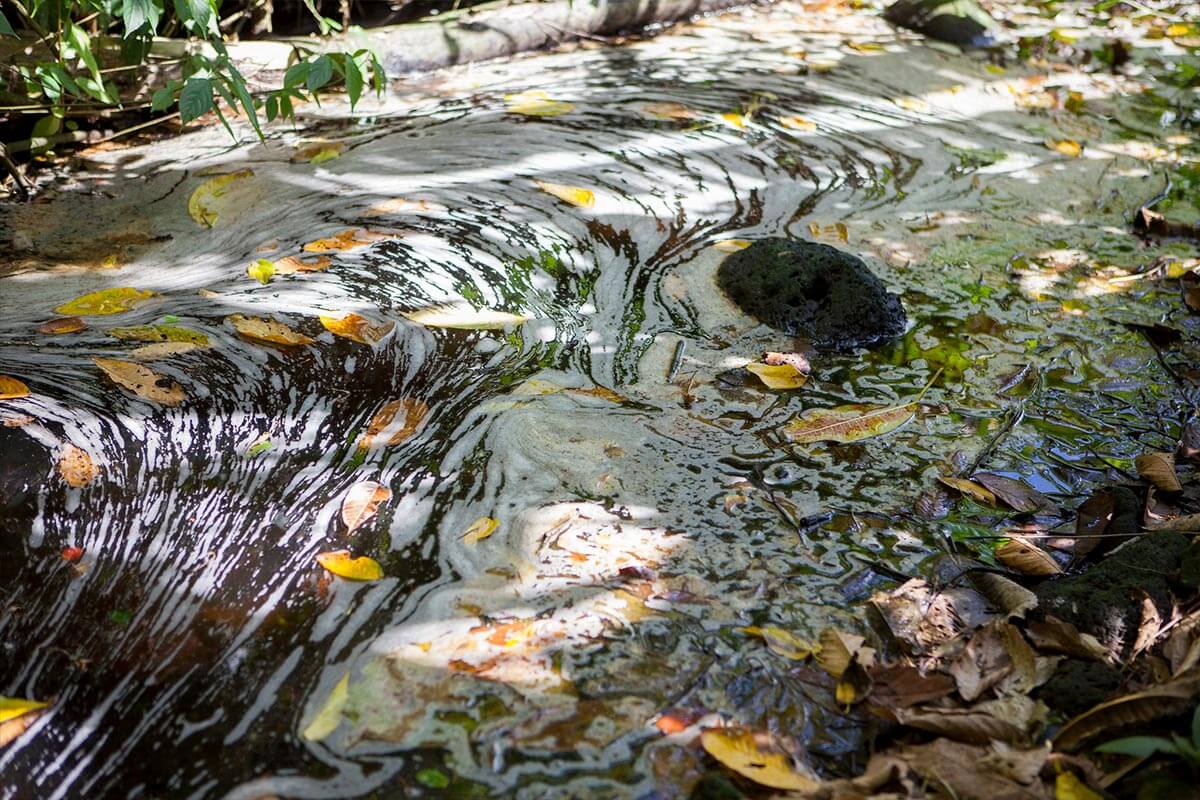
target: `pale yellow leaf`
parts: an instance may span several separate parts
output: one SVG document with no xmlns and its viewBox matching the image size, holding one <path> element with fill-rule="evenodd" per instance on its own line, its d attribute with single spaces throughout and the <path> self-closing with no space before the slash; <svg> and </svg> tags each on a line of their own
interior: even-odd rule
<svg viewBox="0 0 1200 800">
<path fill-rule="evenodd" d="M 535 182 L 542 191 L 546 192 L 571 205 L 582 208 L 592 208 L 595 204 L 595 193 L 591 190 L 583 188 L 537 180 Z"/>
<path fill-rule="evenodd" d="M 719 251 L 727 253 L 732 253 L 749 247 L 751 243 L 749 240 L 739 239 L 727 239 L 715 242 L 711 246 Z"/>
<path fill-rule="evenodd" d="M 304 729 L 301 736 L 308 741 L 321 741 L 330 735 L 337 727 L 341 720 L 342 711 L 348 699 L 349 679 L 349 672 L 339 680 L 318 712 Z"/>
<path fill-rule="evenodd" d="M 93 357 L 92 361 L 113 381 L 143 398 L 169 406 L 179 405 L 186 397 L 184 390 L 178 383 L 138 363 L 116 359 Z"/>
<path fill-rule="evenodd" d="M 475 544 L 491 536 L 499 528 L 499 521 L 490 517 L 482 517 L 471 524 L 461 538 L 465 544 Z"/>
<path fill-rule="evenodd" d="M 801 638 L 782 628 L 774 626 L 767 626 L 761 627 L 751 626 L 739 629 L 744 633 L 762 638 L 769 649 L 779 655 L 792 660 L 802 661 L 820 651 L 820 645 Z"/>
<path fill-rule="evenodd" d="M 374 581 L 382 579 L 384 575 L 381 565 L 373 559 L 367 556 L 353 557 L 348 550 L 319 553 L 315 558 L 320 565 L 331 573 L 348 580 L 361 581 Z"/>
<path fill-rule="evenodd" d="M 1054 151 L 1071 158 L 1078 158 L 1082 153 L 1083 147 L 1079 142 L 1068 139 L 1047 139 L 1044 143 L 1046 147 Z"/>
<path fill-rule="evenodd" d="M 215 225 L 219 217 L 220 198 L 229 192 L 232 184 L 236 181 L 253 176 L 253 171 L 248 168 L 210 178 L 194 190 L 188 201 L 188 213 L 197 224 L 210 228 Z"/>
<path fill-rule="evenodd" d="M 490 329 L 502 329 L 522 324 L 528 320 L 527 316 L 489 309 L 477 309 L 465 302 L 429 307 L 402 314 L 411 321 L 429 327 L 481 330 Z"/>
<path fill-rule="evenodd" d="M 1024 574 L 1036 576 L 1048 576 L 1061 573 L 1062 569 L 1054 559 L 1044 550 L 1018 538 L 1013 538 L 997 547 L 994 552 L 996 559 L 1005 565 Z"/>
<path fill-rule="evenodd" d="M 246 317 L 237 313 L 226 318 L 240 335 L 248 339 L 280 345 L 305 345 L 313 343 L 313 339 L 292 329 L 288 326 L 278 322 L 255 317 Z"/>
<path fill-rule="evenodd" d="M 350 533 L 362 525 L 375 515 L 379 506 L 391 498 L 392 494 L 391 490 L 373 481 L 363 481 L 353 485 L 343 500 L 341 511 L 342 520 Z"/>
<path fill-rule="evenodd" d="M 572 103 L 555 100 L 545 91 L 537 90 L 529 90 L 524 92 L 508 94 L 504 96 L 508 111 L 511 113 L 529 116 L 550 117 L 570 113 L 575 107 Z"/>
<path fill-rule="evenodd" d="M 998 502 L 995 494 L 983 486 L 971 480 L 948 476 L 939 476 L 938 480 L 942 483 L 975 500 L 985 505 L 995 506 Z"/>
<path fill-rule="evenodd" d="M 823 442 L 850 443 L 882 435 L 897 429 L 913 419 L 917 410 L 916 402 L 897 406 L 880 406 L 865 404 L 850 404 L 828 409 L 808 409 L 798 417 L 780 430 L 789 441 L 801 444 Z"/>
<path fill-rule="evenodd" d="M 154 296 L 155 292 L 126 287 L 100 290 L 83 295 L 59 306 L 54 309 L 55 313 L 66 315 L 108 315 L 125 312 Z"/>
<path fill-rule="evenodd" d="M 784 127 L 795 130 L 806 131 L 815 131 L 817 127 L 816 123 L 809 121 L 801 116 L 789 116 L 781 117 L 779 121 Z"/>
<path fill-rule="evenodd" d="M 769 388 L 777 390 L 788 390 L 797 389 L 803 386 L 808 376 L 796 368 L 793 364 L 785 363 L 773 365 L 757 362 L 751 362 L 744 367 L 750 372 L 754 374 Z"/>
<path fill-rule="evenodd" d="M 784 753 L 761 748 L 752 732 L 742 728 L 709 728 L 702 733 L 701 742 L 705 750 L 716 760 L 731 770 L 761 785 L 777 789 L 799 791 L 810 791 L 818 788 L 820 782 L 810 775 L 804 774 L 795 769 L 790 758 Z"/>
</svg>

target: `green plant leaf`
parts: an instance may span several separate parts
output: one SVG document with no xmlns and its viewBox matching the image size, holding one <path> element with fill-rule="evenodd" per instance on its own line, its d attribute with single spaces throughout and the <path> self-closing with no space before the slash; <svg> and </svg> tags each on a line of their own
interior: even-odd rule
<svg viewBox="0 0 1200 800">
<path fill-rule="evenodd" d="M 168 85 L 158 89 L 152 94 L 151 103 L 152 111 L 163 111 L 169 108 L 174 101 L 175 87 Z"/>
<path fill-rule="evenodd" d="M 1159 752 L 1174 754 L 1178 754 L 1178 750 L 1174 743 L 1163 737 L 1135 736 L 1110 741 L 1095 748 L 1097 752 L 1120 754 L 1144 758 Z"/>
<path fill-rule="evenodd" d="M 129 38 L 142 31 L 144 25 L 147 29 L 145 33 L 153 35 L 157 28 L 162 12 L 161 4 L 157 4 L 154 0 L 123 0 L 121 13 L 125 28 L 125 38 Z"/>
<path fill-rule="evenodd" d="M 311 62 L 306 81 L 306 88 L 312 92 L 326 85 L 333 78 L 333 66 L 332 61 L 328 55 L 322 55 Z"/>
<path fill-rule="evenodd" d="M 363 75 L 355 55 L 348 54 L 344 55 L 344 74 L 346 88 L 352 111 L 361 96 L 364 85 Z"/>
<path fill-rule="evenodd" d="M 16 33 L 2 11 L 0 11 L 0 35 L 16 36 Z"/>
<path fill-rule="evenodd" d="M 311 67 L 310 63 L 306 61 L 301 61 L 289 67 L 285 73 L 284 80 L 284 88 L 287 89 L 295 87 L 305 82 Z"/>
<path fill-rule="evenodd" d="M 186 123 L 197 118 L 213 109 L 213 85 L 211 79 L 192 77 L 187 80 L 180 94 L 179 101 L 179 107 L 182 121 Z"/>
<path fill-rule="evenodd" d="M 215 14 L 212 0 L 174 0 L 176 12 L 181 21 L 197 35 L 205 37 L 211 32 L 211 27 Z"/>
<path fill-rule="evenodd" d="M 1191 728 L 1192 742 L 1195 747 L 1200 748 L 1200 705 L 1198 705 L 1193 716 Z"/>
</svg>

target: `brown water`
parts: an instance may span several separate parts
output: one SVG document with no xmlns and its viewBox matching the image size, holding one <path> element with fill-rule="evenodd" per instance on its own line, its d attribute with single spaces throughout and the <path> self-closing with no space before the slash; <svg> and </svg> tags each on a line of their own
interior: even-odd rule
<svg viewBox="0 0 1200 800">
<path fill-rule="evenodd" d="M 849 769 L 869 721 L 837 715 L 818 680 L 746 640 L 738 626 L 772 623 L 812 637 L 828 624 L 861 629 L 867 598 L 897 572 L 927 574 L 952 541 L 994 530 L 1002 516 L 970 506 L 943 517 L 913 503 L 941 474 L 976 463 L 1023 477 L 1067 503 L 1145 449 L 1169 446 L 1186 405 L 1151 346 L 1121 322 L 1192 324 L 1167 286 L 1126 276 L 1161 253 L 1124 234 L 1126 214 L 1163 185 L 1138 141 L 1139 109 L 1119 81 L 1065 73 L 1050 82 L 1085 94 L 1087 113 L 1014 107 L 1045 88 L 1032 68 L 997 69 L 899 36 L 869 15 L 829 16 L 788 4 L 716 19 L 626 47 L 592 47 L 463 70 L 358 115 L 337 104 L 311 110 L 301 130 L 234 146 L 219 128 L 129 150 L 97 153 L 43 205 L 5 211 L 17 255 L 0 277 L 0 372 L 30 384 L 30 398 L 0 403 L 0 459 L 0 695 L 54 700 L 30 733 L 0 752 L 0 798 L 78 798 L 504 796 L 673 797 L 696 763 L 649 724 L 664 707 L 689 705 L 797 736 L 819 770 Z M 815 235 L 868 257 L 904 301 L 914 327 L 903 341 L 875 353 L 822 357 L 802 390 L 776 394 L 716 378 L 767 350 L 793 350 L 799 344 L 754 324 L 721 299 L 712 279 L 724 239 Z M 105 329 L 168 320 L 206 333 L 213 346 L 149 365 L 183 385 L 189 399 L 173 410 L 137 398 L 104 378 L 90 357 L 123 357 L 133 346 Z M 777 429 L 804 408 L 912 399 L 940 368 L 917 420 L 887 437 L 845 446 L 786 446 Z M 247 263 L 298 252 L 301 244 L 364 223 L 392 237 L 333 257 L 328 271 L 250 281 Z M 35 333 L 54 307 L 86 291 L 123 285 L 157 292 L 153 300 L 66 337 Z M 411 323 L 402 312 L 460 301 L 530 317 L 506 330 L 447 330 Z M 387 400 L 421 400 L 430 410 L 413 438 L 362 454 L 356 437 Z M 317 339 L 312 345 L 277 349 L 237 337 L 227 315 L 269 315 Z M 188 218 L 187 198 L 210 174 L 245 168 L 210 231 Z M 378 559 L 386 578 L 370 585 L 328 579 L 313 555 L 343 547 Z M 397 323 L 396 332 L 373 348 L 329 335 L 316 316 L 352 312 Z M 376 518 L 349 534 L 338 517 L 343 496 L 363 479 L 392 489 Z M 86 449 L 102 472 L 88 488 L 71 490 L 53 470 L 65 442 Z M 532 90 L 572 106 L 553 116 L 523 115 L 505 95 Z M 300 138 L 341 142 L 341 157 L 316 165 L 289 161 Z M 535 179 L 592 190 L 595 205 L 578 209 L 539 189 Z M 1067 159 L 1042 144 L 1047 136 L 1087 140 L 1083 159 Z M 485 515 L 501 521 L 493 537 L 468 545 L 461 534 Z M 423 204 L 364 219 L 367 208 L 398 197 Z M 79 570 L 60 557 L 65 546 L 84 548 Z"/>
</svg>

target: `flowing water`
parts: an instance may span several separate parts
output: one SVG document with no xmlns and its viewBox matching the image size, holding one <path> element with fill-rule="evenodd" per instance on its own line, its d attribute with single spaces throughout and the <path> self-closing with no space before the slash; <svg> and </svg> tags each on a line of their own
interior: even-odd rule
<svg viewBox="0 0 1200 800">
<path fill-rule="evenodd" d="M 1179 315 L 1170 292 L 1127 275 L 1159 253 L 1124 233 L 1125 215 L 1162 186 L 1138 144 L 1139 108 L 1118 102 L 1119 80 L 990 68 L 985 58 L 948 53 L 897 33 L 872 17 L 785 5 L 720 17 L 628 45 L 590 46 L 454 71 L 357 113 L 335 103 L 306 111 L 300 130 L 234 146 L 219 125 L 160 143 L 91 153 L 45 203 L 5 212 L 15 255 L 0 279 L 0 371 L 29 383 L 31 396 L 1 403 L 0 694 L 54 701 L 25 736 L 0 751 L 2 798 L 674 796 L 698 764 L 649 724 L 669 706 L 698 708 L 799 737 L 818 769 L 848 769 L 870 721 L 836 714 L 820 678 L 754 645 L 737 628 L 774 623 L 811 638 L 828 625 L 861 630 L 870 593 L 894 575 L 936 571 L 950 539 L 987 529 L 927 492 L 938 475 L 977 465 L 1007 471 L 1066 501 L 1144 449 L 1169 444 L 1181 408 L 1164 361 L 1128 323 Z M 874 353 L 817 357 L 811 381 L 797 392 L 768 392 L 735 369 L 767 350 L 793 351 L 801 344 L 755 324 L 720 297 L 712 275 L 734 239 L 813 236 L 865 255 L 905 302 L 913 327 L 903 341 Z M 92 357 L 125 358 L 134 346 L 106 329 L 165 322 L 204 332 L 212 346 L 146 363 L 187 392 L 177 408 L 142 399 L 104 377 Z M 916 419 L 889 436 L 850 445 L 789 446 L 777 429 L 804 408 L 911 401 L 932 378 Z M 84 292 L 118 286 L 155 292 L 145 303 L 65 336 L 35 332 L 57 306 Z M 369 244 L 332 253 L 329 269 L 254 282 L 245 268 L 350 228 L 372 230 Z M 504 329 L 464 330 L 419 325 L 403 313 L 462 302 L 529 317 Z M 359 436 L 383 405 L 401 399 L 416 428 L 394 445 L 362 450 Z M 369 584 L 329 578 L 313 557 L 338 548 L 378 559 L 386 576 Z M 312 344 L 277 346 L 237 336 L 228 316 L 272 317 L 313 338 Z M 347 492 L 366 479 L 391 489 L 376 516 L 350 532 L 339 514 Z M 214 175 L 249 169 L 218 201 L 211 230 L 188 217 L 188 196 Z M 373 346 L 331 335 L 316 318 L 357 313 L 396 328 Z M 67 443 L 87 451 L 100 473 L 86 488 L 70 488 L 54 466 Z M 1080 91 L 1101 113 L 1017 107 L 1049 88 Z M 339 157 L 316 164 L 291 160 L 301 140 L 335 143 Z M 1047 135 L 1087 140 L 1084 158 L 1070 159 L 1044 146 Z M 538 187 L 537 180 L 592 191 L 582 208 Z M 482 516 L 500 521 L 492 536 L 474 543 L 462 536 Z"/>
</svg>

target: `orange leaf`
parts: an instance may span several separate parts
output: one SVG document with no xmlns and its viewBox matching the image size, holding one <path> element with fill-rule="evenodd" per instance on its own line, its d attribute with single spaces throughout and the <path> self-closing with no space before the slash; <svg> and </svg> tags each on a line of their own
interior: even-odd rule
<svg viewBox="0 0 1200 800">
<path fill-rule="evenodd" d="M 364 481 L 353 485 L 342 502 L 341 515 L 348 531 L 352 532 L 374 516 L 380 504 L 389 500 L 392 496 L 392 492 L 387 488 L 373 481 Z"/>
</svg>

